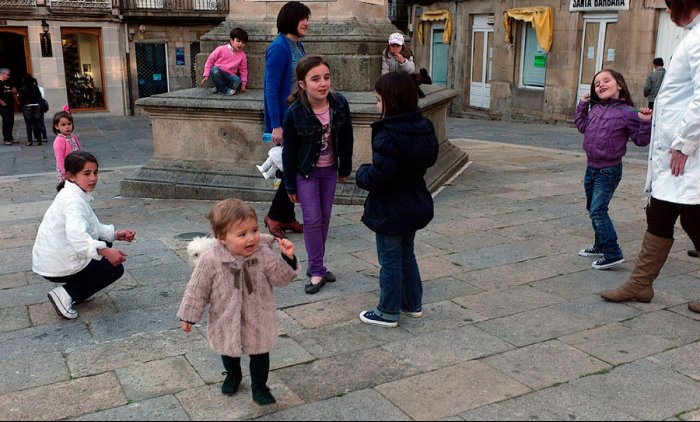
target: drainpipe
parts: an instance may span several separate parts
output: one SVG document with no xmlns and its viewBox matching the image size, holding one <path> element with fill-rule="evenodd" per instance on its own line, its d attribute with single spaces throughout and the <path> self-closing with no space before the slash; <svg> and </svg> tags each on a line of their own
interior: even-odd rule
<svg viewBox="0 0 700 422">
<path fill-rule="evenodd" d="M 132 82 L 130 60 L 130 42 L 128 30 L 128 26 L 125 22 L 124 26 L 125 46 L 126 46 L 125 51 L 126 69 L 127 83 L 126 92 L 129 110 L 129 115 L 134 117 L 134 101 L 132 95 Z"/>
</svg>

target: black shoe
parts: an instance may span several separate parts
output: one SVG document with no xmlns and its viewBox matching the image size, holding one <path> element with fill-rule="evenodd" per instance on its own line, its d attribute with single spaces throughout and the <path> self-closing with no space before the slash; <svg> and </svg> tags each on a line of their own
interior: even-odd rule
<svg viewBox="0 0 700 422">
<path fill-rule="evenodd" d="M 305 285 L 304 289 L 306 294 L 314 294 L 318 293 L 325 284 L 326 283 L 325 278 L 322 278 L 320 282 L 316 284 L 313 284 L 310 279 Z"/>
<path fill-rule="evenodd" d="M 266 405 L 276 403 L 276 399 L 274 397 L 270 392 L 269 387 L 265 386 L 253 388 L 252 395 L 254 401 L 260 405 Z"/>
<path fill-rule="evenodd" d="M 688 250 L 687 252 L 688 256 L 697 258 L 698 256 L 698 252 L 695 250 Z"/>
<path fill-rule="evenodd" d="M 226 372 L 222 372 L 222 375 L 227 375 L 222 385 L 221 390 L 223 394 L 228 395 L 232 395 L 236 394 L 239 389 L 242 379 L 242 374 L 230 374 Z"/>
<path fill-rule="evenodd" d="M 336 281 L 336 277 L 335 276 L 332 272 L 328 271 L 327 271 L 324 277 L 325 282 L 330 283 L 332 283 Z M 307 277 L 312 277 L 312 275 L 309 269 L 307 269 L 306 274 Z"/>
</svg>

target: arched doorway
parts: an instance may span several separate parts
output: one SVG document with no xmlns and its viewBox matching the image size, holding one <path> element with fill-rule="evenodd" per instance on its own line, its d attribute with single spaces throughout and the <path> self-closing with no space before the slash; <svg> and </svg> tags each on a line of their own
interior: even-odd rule
<svg viewBox="0 0 700 422">
<path fill-rule="evenodd" d="M 9 82 L 12 87 L 19 87 L 21 81 L 25 74 L 31 73 L 31 63 L 29 57 L 29 47 L 27 29 L 19 27 L 0 27 L 0 68 L 7 68 L 11 70 Z"/>
</svg>

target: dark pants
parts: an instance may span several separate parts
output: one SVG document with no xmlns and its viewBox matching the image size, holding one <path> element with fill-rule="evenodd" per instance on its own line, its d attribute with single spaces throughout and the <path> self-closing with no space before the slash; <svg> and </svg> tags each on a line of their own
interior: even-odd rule
<svg viewBox="0 0 700 422">
<path fill-rule="evenodd" d="M 282 182 L 279 186 L 274 197 L 268 213 L 270 219 L 283 223 L 291 223 L 295 221 L 294 203 L 289 199 L 285 184 Z M 278 172 L 277 177 L 281 177 L 281 172 Z"/>
<path fill-rule="evenodd" d="M 14 102 L 10 102 L 4 107 L 0 106 L 0 114 L 2 118 L 2 125 L 3 141 L 13 141 L 14 112 Z"/>
<path fill-rule="evenodd" d="M 623 255 L 617 240 L 617 235 L 612 221 L 609 215 L 609 204 L 622 177 L 622 164 L 614 167 L 608 167 L 600 169 L 596 169 L 589 166 L 587 168 L 583 184 L 586 196 L 587 206 L 595 235 L 595 247 L 603 251 L 604 257 L 612 260 L 621 259 Z"/>
<path fill-rule="evenodd" d="M 376 233 L 376 238 L 378 259 L 381 266 L 379 278 L 380 290 L 380 296 L 379 303 L 375 310 L 375 314 L 386 320 L 399 321 L 401 309 L 408 312 L 418 312 L 422 310 L 422 296 L 423 292 L 421 278 L 414 251 L 415 232 L 407 234 L 399 235 L 389 235 Z"/>
<path fill-rule="evenodd" d="M 652 198 L 646 210 L 648 227 L 647 231 L 656 236 L 667 239 L 673 239 L 674 225 L 680 215 L 681 226 L 688 235 L 695 246 L 695 250 L 700 250 L 700 205 L 687 205 L 668 202 Z"/>
<path fill-rule="evenodd" d="M 48 280 L 57 283 L 65 283 L 63 287 L 71 297 L 75 303 L 80 303 L 91 296 L 110 285 L 120 278 L 124 274 L 124 269 L 123 265 L 114 266 L 104 257 L 100 260 L 91 260 L 87 267 L 75 274 L 62 277 L 44 277 Z"/>
<path fill-rule="evenodd" d="M 45 132 L 42 138 L 41 128 L 43 124 L 43 113 L 41 113 L 39 105 L 36 106 L 23 106 L 23 115 L 25 122 L 27 134 L 27 140 L 31 142 L 34 138 L 35 140 L 40 141 L 45 138 Z"/>
<path fill-rule="evenodd" d="M 250 355 L 250 361 L 249 368 L 251 376 L 251 389 L 253 389 L 264 387 L 267 383 L 269 371 L 269 353 L 263 353 L 265 354 L 254 355 Z M 241 377 L 242 375 L 240 363 L 241 358 L 222 355 L 222 360 L 224 367 L 228 373 Z"/>
</svg>

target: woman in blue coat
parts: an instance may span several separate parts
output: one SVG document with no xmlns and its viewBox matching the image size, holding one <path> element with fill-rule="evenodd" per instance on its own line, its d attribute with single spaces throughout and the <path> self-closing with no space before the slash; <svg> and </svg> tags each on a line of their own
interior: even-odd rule
<svg viewBox="0 0 700 422">
<path fill-rule="evenodd" d="M 382 75 L 375 85 L 378 109 L 382 114 L 382 118 L 372 124 L 372 164 L 361 164 L 356 173 L 356 182 L 359 188 L 369 191 L 364 207 L 363 223 L 376 233 L 377 251 L 380 266 L 380 297 L 378 306 L 373 310 L 361 312 L 360 318 L 364 323 L 386 327 L 396 327 L 401 314 L 417 318 L 422 316 L 422 283 L 414 252 L 414 242 L 416 231 L 425 227 L 433 219 L 433 201 L 424 179 L 427 169 L 436 163 L 438 152 L 438 141 L 431 121 L 424 117 L 418 107 L 418 94 L 416 86 L 411 77 L 404 72 L 395 71 Z"/>
<path fill-rule="evenodd" d="M 286 101 L 291 92 L 291 87 L 296 85 L 296 76 L 295 72 L 298 61 L 306 55 L 303 44 L 299 40 L 308 33 L 308 19 L 310 15 L 310 9 L 305 5 L 297 1 L 292 1 L 285 4 L 280 11 L 277 18 L 277 27 L 279 34 L 266 50 L 265 61 L 264 90 L 264 133 L 272 133 L 272 142 L 277 145 L 283 145 L 283 123 L 287 105 Z M 295 216 L 294 205 L 290 200 L 284 183 L 280 183 L 268 213 L 264 218 L 264 222 L 273 236 L 280 238 L 286 238 L 284 230 L 291 230 L 297 233 L 303 233 L 303 226 L 297 221 Z"/>
</svg>

